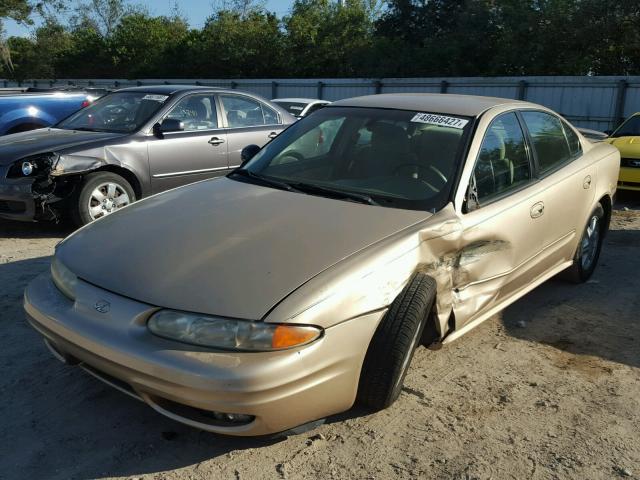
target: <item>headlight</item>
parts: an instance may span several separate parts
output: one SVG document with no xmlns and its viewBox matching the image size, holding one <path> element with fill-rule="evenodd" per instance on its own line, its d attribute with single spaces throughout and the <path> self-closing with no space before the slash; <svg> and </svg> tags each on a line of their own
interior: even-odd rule
<svg viewBox="0 0 640 480">
<path fill-rule="evenodd" d="M 24 176 L 30 176 L 34 169 L 34 165 L 30 162 L 26 161 L 22 163 L 22 172 Z"/>
<path fill-rule="evenodd" d="M 43 174 L 48 174 L 58 158 L 58 155 L 51 153 L 45 153 L 17 161 L 12 164 L 8 170 L 7 177 L 11 178 L 34 177 Z"/>
<path fill-rule="evenodd" d="M 55 255 L 51 264 L 51 271 L 53 282 L 60 291 L 71 300 L 75 300 L 75 289 L 77 285 L 77 276 L 70 271 Z"/>
<path fill-rule="evenodd" d="M 317 327 L 285 324 L 273 324 L 255 321 L 248 321 L 218 318 L 201 315 L 169 310 L 162 310 L 152 315 L 148 323 L 149 330 L 156 335 L 166 338 L 196 345 L 223 349 L 245 351 L 267 351 L 280 350 L 305 345 L 312 342 L 321 336 L 323 330 Z"/>
</svg>

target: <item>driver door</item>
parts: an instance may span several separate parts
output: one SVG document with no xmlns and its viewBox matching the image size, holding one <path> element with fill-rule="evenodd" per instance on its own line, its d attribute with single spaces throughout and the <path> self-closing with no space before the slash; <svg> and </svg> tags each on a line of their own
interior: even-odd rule
<svg viewBox="0 0 640 480">
<path fill-rule="evenodd" d="M 182 122 L 184 130 L 164 133 L 161 138 L 152 137 L 148 144 L 149 160 L 153 193 L 209 178 L 226 174 L 228 170 L 227 135 L 224 129 L 219 128 L 220 122 L 214 93 L 188 95 L 181 99 L 164 117 L 178 120 Z"/>
<path fill-rule="evenodd" d="M 454 309 L 457 329 L 486 313 L 502 301 L 515 296 L 549 268 L 541 262 L 548 223 L 543 209 L 539 208 L 542 203 L 544 188 L 533 176 L 533 162 L 520 121 L 515 112 L 507 112 L 496 117 L 486 131 L 479 154 L 476 160 L 467 201 L 466 211 L 460 219 L 462 226 L 462 244 L 457 253 L 454 287 L 456 298 Z"/>
</svg>

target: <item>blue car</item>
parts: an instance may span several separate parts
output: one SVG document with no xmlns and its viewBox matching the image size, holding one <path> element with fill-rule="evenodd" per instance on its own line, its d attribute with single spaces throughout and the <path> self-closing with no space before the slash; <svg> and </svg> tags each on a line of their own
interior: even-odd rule
<svg viewBox="0 0 640 480">
<path fill-rule="evenodd" d="M 34 92 L 6 95 L 0 95 L 0 135 L 16 133 L 39 128 L 47 127 L 54 124 L 92 102 L 98 95 L 84 91 L 66 92 L 62 91 Z"/>
</svg>

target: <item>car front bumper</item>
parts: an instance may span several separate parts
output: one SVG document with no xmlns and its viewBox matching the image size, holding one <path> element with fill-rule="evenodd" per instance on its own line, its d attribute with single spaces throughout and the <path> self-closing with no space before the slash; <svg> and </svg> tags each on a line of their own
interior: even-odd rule
<svg viewBox="0 0 640 480">
<path fill-rule="evenodd" d="M 0 218 L 24 221 L 33 221 L 35 217 L 35 201 L 32 189 L 33 179 L 29 178 L 11 179 L 5 178 L 5 167 L 0 167 Z"/>
<path fill-rule="evenodd" d="M 626 167 L 621 167 L 619 176 L 618 185 L 618 189 L 640 191 L 640 168 Z"/>
<path fill-rule="evenodd" d="M 49 274 L 43 274 L 32 281 L 25 292 L 24 304 L 29 322 L 42 334 L 56 355 L 70 363 L 77 363 L 102 380 L 144 401 L 161 413 L 180 422 L 209 431 L 232 435 L 260 435 L 278 432 L 349 409 L 355 400 L 361 366 L 370 340 L 384 312 L 380 311 L 349 320 L 327 329 L 319 340 L 305 347 L 277 352 L 244 353 L 215 351 L 168 340 L 152 335 L 145 326 L 149 317 L 157 308 L 101 289 L 80 280 L 76 291 L 77 299 L 72 301 L 63 296 L 52 282 Z M 256 417 L 247 424 L 229 424 L 215 420 L 206 414 L 210 411 L 250 415 Z M 101 313 L 95 309 L 96 302 L 109 303 L 109 312 Z"/>
</svg>

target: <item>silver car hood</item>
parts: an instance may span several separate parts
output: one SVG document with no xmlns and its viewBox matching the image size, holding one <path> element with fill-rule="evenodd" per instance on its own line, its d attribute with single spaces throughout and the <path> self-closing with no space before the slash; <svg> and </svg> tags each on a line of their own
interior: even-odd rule
<svg viewBox="0 0 640 480">
<path fill-rule="evenodd" d="M 317 274 L 364 248 L 429 217 L 430 213 L 379 207 L 279 190 L 221 178 L 175 189 L 139 202 L 87 226 L 66 239 L 58 248 L 57 254 L 64 264 L 82 279 L 110 291 L 158 306 L 201 313 L 258 320 L 264 317 L 274 305 Z"/>
</svg>

